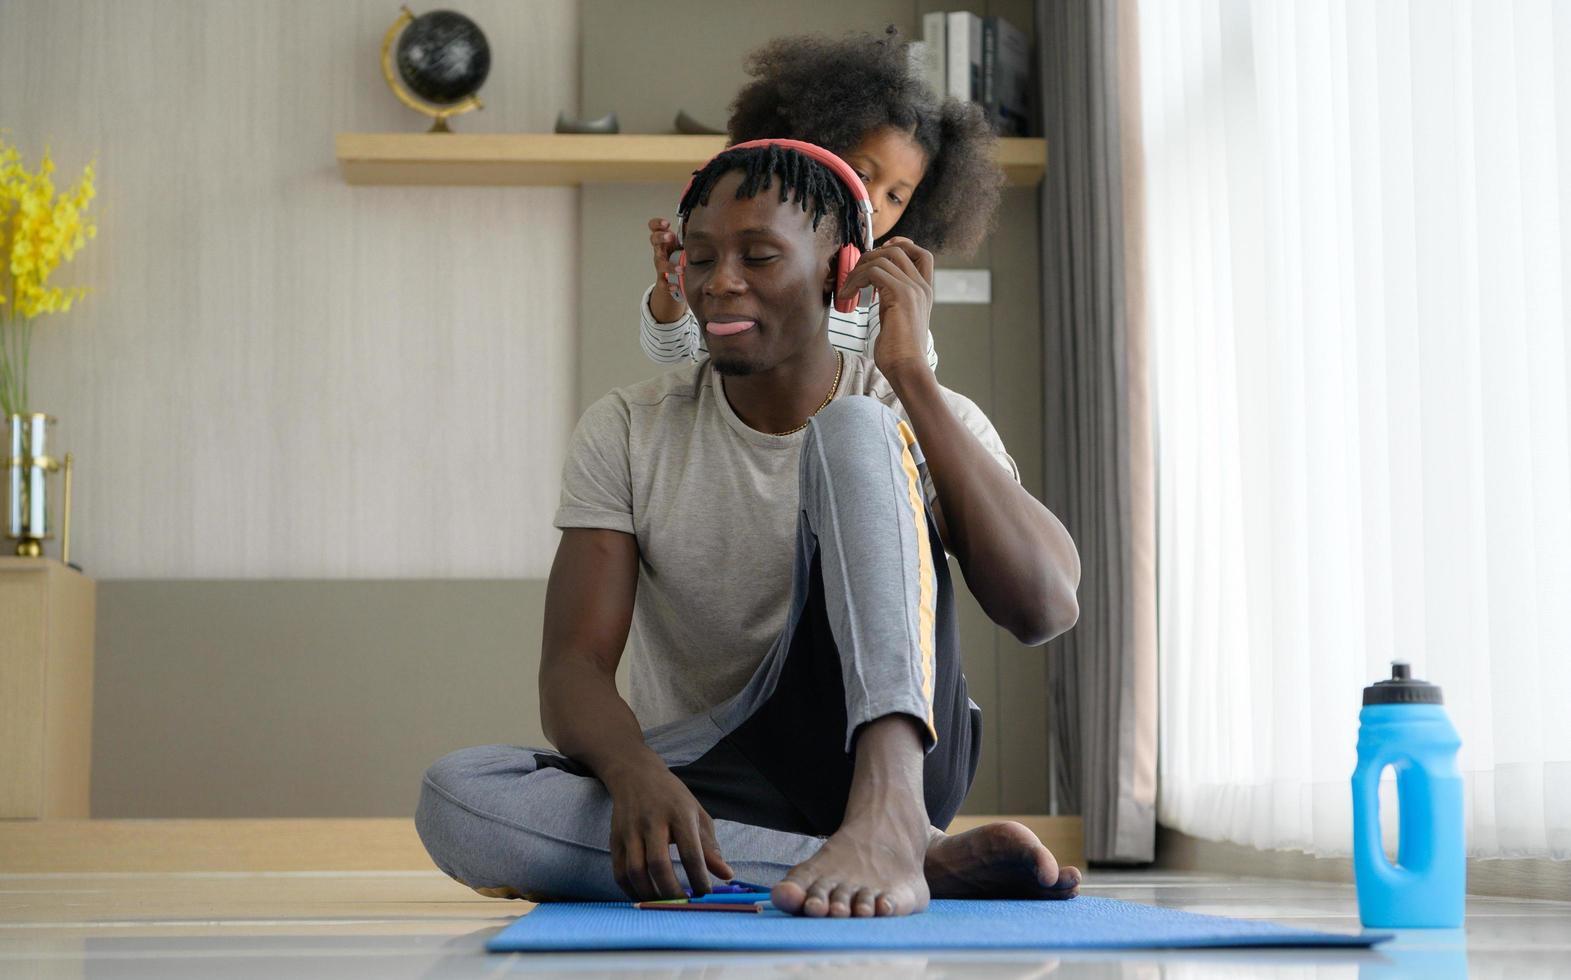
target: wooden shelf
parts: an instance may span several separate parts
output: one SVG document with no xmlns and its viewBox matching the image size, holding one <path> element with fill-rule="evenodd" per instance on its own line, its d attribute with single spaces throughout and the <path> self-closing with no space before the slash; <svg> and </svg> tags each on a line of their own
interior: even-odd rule
<svg viewBox="0 0 1571 980">
<path fill-rule="evenodd" d="M 657 135 L 340 133 L 335 138 L 338 165 L 346 183 L 357 185 L 579 186 L 594 183 L 681 182 L 725 145 L 723 136 Z M 1010 185 L 1031 186 L 1042 178 L 1047 152 L 1044 139 L 1000 138 L 999 159 Z"/>
</svg>

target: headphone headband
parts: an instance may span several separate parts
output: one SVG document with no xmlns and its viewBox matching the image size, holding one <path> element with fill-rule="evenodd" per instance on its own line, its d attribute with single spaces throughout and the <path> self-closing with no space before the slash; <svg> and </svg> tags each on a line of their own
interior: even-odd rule
<svg viewBox="0 0 1571 980">
<path fill-rule="evenodd" d="M 720 155 L 735 150 L 775 146 L 798 152 L 826 166 L 844 185 L 853 198 L 859 218 L 859 228 L 863 241 L 861 245 L 845 244 L 837 249 L 835 289 L 837 294 L 855 267 L 862 253 L 873 249 L 875 240 L 872 205 L 868 191 L 854 170 L 839 156 L 818 145 L 791 139 L 763 139 L 743 142 L 726 148 L 706 163 L 705 167 Z M 679 298 L 686 293 L 685 275 L 686 257 L 684 243 L 686 218 L 681 218 L 678 251 L 674 253 L 677 271 L 668 277 L 678 291 L 672 295 Z M 864 285 L 854 297 L 834 298 L 834 306 L 840 313 L 850 313 L 859 306 L 870 307 L 874 298 L 874 287 Z M 686 198 L 701 168 L 688 179 L 679 198 L 679 203 Z"/>
<path fill-rule="evenodd" d="M 859 247 L 865 252 L 874 249 L 873 219 L 871 201 L 867 190 L 853 168 L 837 155 L 818 145 L 799 140 L 770 138 L 741 142 L 725 148 L 705 165 L 722 155 L 735 150 L 776 146 L 798 152 L 825 165 L 840 179 L 854 199 L 861 222 L 862 242 Z M 697 175 L 696 171 L 686 182 L 678 202 L 685 199 Z"/>
</svg>

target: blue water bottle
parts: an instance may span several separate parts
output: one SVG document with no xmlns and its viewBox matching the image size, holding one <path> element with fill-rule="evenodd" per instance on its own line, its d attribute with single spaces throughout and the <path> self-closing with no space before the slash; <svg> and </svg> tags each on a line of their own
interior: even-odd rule
<svg viewBox="0 0 1571 980">
<path fill-rule="evenodd" d="M 1411 677 L 1409 664 L 1395 660 L 1391 678 L 1364 688 L 1357 749 L 1358 763 L 1352 778 L 1354 822 L 1353 849 L 1355 878 L 1361 922 L 1367 927 L 1400 928 L 1458 928 L 1463 923 L 1466 873 L 1463 825 L 1463 784 L 1455 762 L 1461 740 L 1442 707 L 1441 688 Z M 1399 806 L 1397 864 L 1392 866 L 1382 847 L 1378 794 L 1381 773 L 1388 764 L 1395 769 Z"/>
</svg>

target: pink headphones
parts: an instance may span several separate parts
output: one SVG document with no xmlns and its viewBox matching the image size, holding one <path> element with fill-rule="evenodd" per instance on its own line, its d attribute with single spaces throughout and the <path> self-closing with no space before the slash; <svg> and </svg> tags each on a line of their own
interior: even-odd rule
<svg viewBox="0 0 1571 980">
<path fill-rule="evenodd" d="M 841 287 L 859 260 L 863 250 L 872 250 L 874 241 L 872 205 L 866 188 L 853 169 L 838 156 L 818 145 L 790 139 L 763 139 L 737 143 L 721 152 L 774 145 L 799 152 L 825 165 L 843 182 L 854 198 L 862 220 L 863 246 L 843 245 L 836 256 L 835 309 L 842 313 L 850 313 L 858 305 L 871 306 L 873 288 L 865 287 L 858 296 L 842 299 L 838 295 Z M 677 273 L 667 276 L 669 283 L 677 287 L 682 296 L 686 296 L 685 277 L 686 253 L 680 244 L 674 255 Z M 690 177 L 678 201 L 685 199 L 694 181 Z M 680 233 L 685 233 L 685 220 Z"/>
</svg>

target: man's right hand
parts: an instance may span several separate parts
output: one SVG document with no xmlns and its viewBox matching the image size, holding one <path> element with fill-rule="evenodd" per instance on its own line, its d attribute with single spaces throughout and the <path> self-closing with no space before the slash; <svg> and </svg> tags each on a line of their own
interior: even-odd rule
<svg viewBox="0 0 1571 980">
<path fill-rule="evenodd" d="M 647 744 L 635 715 L 616 689 L 616 672 L 629 632 L 637 585 L 639 550 L 633 534 L 601 528 L 565 528 L 548 581 L 540 679 L 541 722 L 548 740 L 565 756 L 587 766 L 606 787 L 614 803 L 610 843 L 615 879 L 627 895 L 638 900 L 682 897 L 681 884 L 672 865 L 669 846 L 676 844 L 691 887 L 700 894 L 709 892 L 709 873 L 731 878 L 731 871 L 721 856 L 711 819 L 686 787 Z"/>
<path fill-rule="evenodd" d="M 670 844 L 675 844 L 695 897 L 711 892 L 710 873 L 727 880 L 734 876 L 721 854 L 711 818 L 685 785 L 663 765 L 642 765 L 604 780 L 614 803 L 610 843 L 615 881 L 635 901 L 685 898 L 670 856 Z"/>
</svg>

